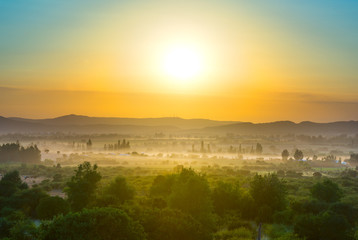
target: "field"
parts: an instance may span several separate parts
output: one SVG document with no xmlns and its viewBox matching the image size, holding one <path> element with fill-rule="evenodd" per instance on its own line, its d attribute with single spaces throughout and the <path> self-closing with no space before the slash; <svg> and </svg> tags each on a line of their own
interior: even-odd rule
<svg viewBox="0 0 358 240">
<path fill-rule="evenodd" d="M 171 136 L 167 138 L 162 136 L 80 135 L 45 136 L 19 135 L 4 135 L 1 141 L 11 141 L 15 137 L 20 139 L 19 146 L 36 146 L 41 155 L 37 162 L 4 162 L 0 164 L 0 174 L 4 176 L 18 172 L 19 179 L 28 186 L 28 190 L 19 190 L 8 196 L 4 192 L 2 198 L 5 204 L 3 221 L 8 221 L 10 228 L 6 231 L 10 236 L 19 222 L 6 213 L 8 207 L 24 213 L 24 219 L 29 219 L 37 224 L 37 228 L 28 222 L 21 227 L 25 229 L 30 228 L 35 232 L 34 236 L 46 239 L 46 234 L 50 234 L 40 222 L 45 219 L 51 219 L 59 213 L 82 212 L 100 207 L 109 207 L 121 210 L 131 218 L 140 222 L 148 239 L 156 239 L 155 231 L 161 236 L 166 233 L 155 227 L 147 225 L 146 211 L 156 211 L 149 214 L 164 214 L 168 217 L 178 211 L 186 217 L 193 217 L 193 224 L 198 224 L 206 229 L 203 233 L 189 234 L 188 226 L 183 230 L 175 230 L 189 238 L 200 235 L 203 239 L 225 240 L 230 239 L 253 239 L 257 236 L 260 223 L 262 239 L 315 239 L 314 234 L 308 231 L 304 224 L 306 220 L 320 227 L 321 221 L 330 221 L 338 214 L 349 222 L 344 228 L 345 239 L 354 239 L 354 224 L 356 217 L 340 212 L 348 208 L 355 212 L 358 207 L 358 183 L 356 179 L 358 173 L 352 160 L 352 146 L 330 142 L 329 137 L 324 138 L 322 143 L 309 144 L 295 137 L 288 141 L 281 141 L 282 137 L 248 136 L 208 136 L 204 137 L 192 136 Z M 41 212 L 41 199 L 46 198 L 59 200 L 55 197 L 62 199 L 69 210 L 46 214 Z M 12 202 L 16 196 L 31 190 L 36 192 L 31 193 L 37 200 L 32 204 L 25 202 L 19 205 Z M 86 174 L 98 174 L 98 179 L 85 178 Z M 161 220 L 160 224 L 164 224 L 171 228 L 174 223 Z M 319 214 L 320 220 L 311 219 L 313 213 Z M 335 205 L 340 206 L 338 212 L 331 212 Z M 283 149 L 289 149 L 288 156 L 283 156 Z M 75 192 L 83 190 L 85 194 L 81 197 Z M 186 181 L 196 184 L 194 190 Z M 318 192 L 316 197 L 313 188 L 321 188 Z M 301 151 L 303 155 L 297 157 L 297 151 Z M 175 217 L 172 221 L 182 221 Z M 193 207 L 201 209 L 198 213 Z M 267 192 L 265 188 L 272 189 Z"/>
</svg>

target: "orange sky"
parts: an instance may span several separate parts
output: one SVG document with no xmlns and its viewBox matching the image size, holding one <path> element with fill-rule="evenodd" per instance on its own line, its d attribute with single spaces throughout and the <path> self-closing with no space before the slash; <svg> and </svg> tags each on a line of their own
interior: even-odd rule
<svg viewBox="0 0 358 240">
<path fill-rule="evenodd" d="M 282 120 L 304 121 L 308 119 L 312 121 L 325 122 L 357 118 L 358 102 L 351 102 L 332 99 L 326 96 L 320 96 L 303 93 L 287 93 L 273 92 L 264 94 L 256 93 L 238 95 L 233 97 L 178 94 L 123 93 L 107 92 L 73 91 L 12 89 L 0 88 L 0 108 L 8 117 L 15 116 L 34 118 L 45 118 L 74 113 L 79 115 L 98 116 L 121 117 L 170 117 L 174 116 L 185 118 L 206 118 L 220 120 L 228 120 L 262 122 Z M 9 105 L 7 99 L 12 99 Z"/>
<path fill-rule="evenodd" d="M 143 2 L 138 0 L 128 2 L 107 0 L 100 4 L 96 1 L 39 1 L 30 3 L 24 0 L 0 2 L 0 96 L 0 115 L 38 118 L 51 117 L 73 113 L 92 116 L 151 117 L 177 116 L 187 118 L 209 118 L 213 119 L 262 122 L 266 121 L 285 120 L 301 121 L 308 120 L 324 122 L 338 120 L 356 120 L 358 116 L 358 95 L 356 91 L 358 84 L 358 34 L 357 3 L 350 1 L 338 4 L 321 0 L 313 3 L 307 0 L 299 2 L 265 1 L 260 4 L 250 1 L 168 1 L 156 0 Z M 188 50 L 188 54 L 180 54 Z"/>
</svg>

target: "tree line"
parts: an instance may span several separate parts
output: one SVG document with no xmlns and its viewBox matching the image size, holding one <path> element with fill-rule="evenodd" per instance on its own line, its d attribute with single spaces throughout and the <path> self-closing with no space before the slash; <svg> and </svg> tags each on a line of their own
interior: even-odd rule
<svg viewBox="0 0 358 240">
<path fill-rule="evenodd" d="M 39 163 L 41 159 L 41 152 L 38 148 L 37 145 L 31 145 L 27 147 L 21 146 L 19 142 L 15 142 L 17 143 L 8 143 L 0 145 L 0 162 L 5 163 L 13 162 L 26 163 Z"/>
<path fill-rule="evenodd" d="M 122 143 L 119 139 L 117 143 L 111 144 L 104 144 L 104 150 L 107 151 L 107 150 L 109 151 L 114 150 L 129 149 L 130 147 L 130 142 L 125 139 L 124 140 L 123 138 Z"/>
</svg>

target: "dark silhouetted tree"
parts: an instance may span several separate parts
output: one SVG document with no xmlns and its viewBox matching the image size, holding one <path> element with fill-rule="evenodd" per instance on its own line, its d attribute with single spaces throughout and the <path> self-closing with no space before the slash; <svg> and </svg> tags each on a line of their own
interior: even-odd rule
<svg viewBox="0 0 358 240">
<path fill-rule="evenodd" d="M 133 199 L 134 195 L 134 189 L 128 185 L 125 178 L 121 177 L 116 177 L 113 182 L 111 182 L 108 186 L 104 188 L 103 192 L 97 201 L 101 206 L 104 205 L 104 206 L 109 205 L 122 204 L 126 201 Z"/>
<path fill-rule="evenodd" d="M 52 221 L 43 223 L 41 226 L 41 239 L 44 240 L 107 240 L 115 239 L 138 240 L 146 239 L 143 228 L 140 224 L 128 217 L 128 215 L 119 209 L 111 208 L 96 208 L 92 209 L 84 209 L 82 212 L 70 213 L 64 216 L 55 217 Z"/>
<path fill-rule="evenodd" d="M 171 208 L 178 209 L 184 212 L 189 214 L 202 223 L 208 227 L 212 227 L 212 216 L 211 216 L 213 208 L 210 189 L 207 181 L 205 176 L 197 174 L 191 169 L 185 169 L 185 167 L 177 177 L 172 187 L 171 193 L 169 197 L 169 205 Z"/>
<path fill-rule="evenodd" d="M 302 160 L 304 156 L 302 151 L 297 149 L 296 150 L 294 154 L 295 161 L 296 160 Z"/>
<path fill-rule="evenodd" d="M 289 157 L 289 153 L 287 149 L 283 150 L 283 151 L 281 155 L 282 156 L 282 160 L 286 161 L 288 158 Z"/>
<path fill-rule="evenodd" d="M 68 213 L 70 208 L 69 203 L 60 197 L 56 196 L 52 197 L 50 197 L 42 198 L 39 203 L 39 204 L 36 209 L 37 215 L 39 219 L 51 219 L 55 216 L 61 214 L 66 214 Z"/>
<path fill-rule="evenodd" d="M 213 201 L 214 209 L 217 214 L 222 215 L 231 211 L 237 211 L 239 210 L 240 202 L 240 190 L 238 185 L 237 184 L 233 184 L 222 182 L 218 182 L 217 186 L 213 189 L 212 196 Z"/>
<path fill-rule="evenodd" d="M 22 182 L 18 171 L 14 171 L 6 173 L 2 179 L 0 181 L 0 197 L 8 197 L 12 195 L 19 190 L 27 189 L 28 188 L 27 184 Z"/>
<path fill-rule="evenodd" d="M 250 183 L 250 192 L 255 204 L 257 211 L 262 214 L 271 214 L 271 218 L 275 211 L 283 210 L 286 206 L 286 197 L 287 193 L 286 191 L 286 187 L 283 181 L 278 178 L 276 174 L 268 174 L 263 176 L 256 174 L 254 178 Z"/>
<path fill-rule="evenodd" d="M 93 168 L 89 162 L 85 162 L 79 165 L 77 170 L 75 170 L 75 174 L 67 184 L 65 191 L 68 197 L 68 200 L 73 211 L 77 211 L 87 206 L 88 203 L 93 199 L 95 191 L 97 187 L 97 183 L 100 181 L 101 177 L 100 173 L 97 172 L 97 167 L 96 163 Z"/>
<path fill-rule="evenodd" d="M 323 182 L 319 182 L 314 185 L 311 190 L 312 197 L 313 197 L 321 201 L 330 202 L 336 202 L 340 200 L 343 195 L 342 191 L 337 184 L 332 181 L 326 178 Z"/>
<path fill-rule="evenodd" d="M 257 143 L 256 146 L 256 154 L 262 154 L 263 150 L 263 148 L 261 144 L 259 143 Z"/>
<path fill-rule="evenodd" d="M 88 149 L 91 149 L 92 147 L 92 142 L 90 138 L 86 144 Z"/>
<path fill-rule="evenodd" d="M 200 223 L 191 216 L 182 212 L 178 210 L 170 209 L 146 209 L 139 214 L 140 215 L 133 216 L 139 219 L 138 220 L 143 226 L 147 234 L 148 240 L 163 240 L 163 236 L 167 240 L 212 240 L 211 232 L 207 229 Z"/>
</svg>

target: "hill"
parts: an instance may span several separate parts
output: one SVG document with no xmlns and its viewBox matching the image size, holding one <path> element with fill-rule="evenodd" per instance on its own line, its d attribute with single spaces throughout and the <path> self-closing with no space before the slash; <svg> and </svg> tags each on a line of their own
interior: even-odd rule
<svg viewBox="0 0 358 240">
<path fill-rule="evenodd" d="M 296 123 L 288 121 L 277 121 L 279 122 L 261 123 L 256 124 L 248 122 L 238 123 L 221 126 L 209 127 L 201 129 L 199 132 L 214 134 L 222 134 L 227 133 L 240 134 L 244 135 L 245 134 L 268 135 L 275 134 L 296 134 L 319 135 L 327 135 L 350 134 L 358 134 L 358 121 L 345 121 L 326 123 L 318 123 L 306 121 L 304 122 Z"/>
<path fill-rule="evenodd" d="M 78 125 L 82 126 L 87 125 L 122 125 L 145 126 L 169 126 L 178 128 L 183 129 L 188 129 L 218 126 L 222 125 L 236 123 L 232 121 L 218 121 L 206 119 L 186 119 L 174 117 L 154 118 L 118 118 L 96 117 L 92 117 L 77 115 L 71 114 L 73 115 L 68 115 L 50 119 L 36 119 L 14 118 L 8 118 L 20 122 L 39 123 L 43 124 L 60 126 L 71 125 Z"/>
<path fill-rule="evenodd" d="M 50 119 L 38 119 L 10 118 L 0 117 L 0 134 L 15 133 L 43 133 L 47 132 L 82 133 L 107 133 L 130 134 L 152 134 L 157 132 L 206 135 L 225 135 L 229 133 L 233 134 L 246 135 L 299 134 L 317 135 L 358 134 L 358 121 L 345 121 L 326 123 L 317 123 L 308 121 L 297 123 L 286 121 L 281 121 L 264 123 L 218 121 L 206 119 L 159 118 L 109 118 L 93 117 L 74 115 L 68 115 Z"/>
</svg>

